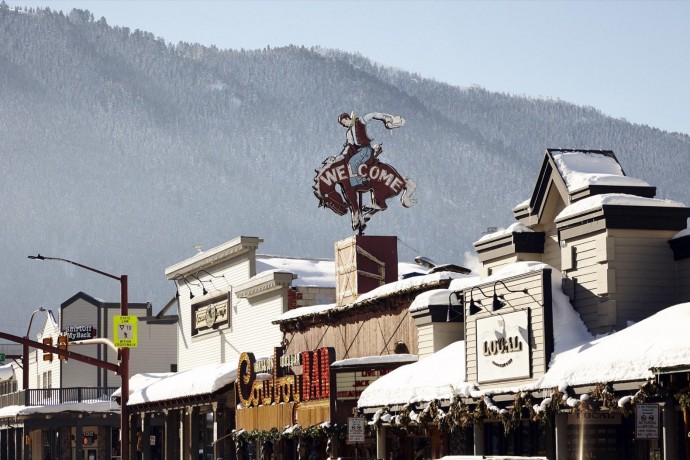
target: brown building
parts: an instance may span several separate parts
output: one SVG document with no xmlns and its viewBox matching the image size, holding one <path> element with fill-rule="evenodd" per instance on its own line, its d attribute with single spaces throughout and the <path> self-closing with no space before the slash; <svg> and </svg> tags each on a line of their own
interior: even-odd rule
<svg viewBox="0 0 690 460">
<path fill-rule="evenodd" d="M 272 359 L 257 360 L 247 353 L 238 370 L 237 442 L 241 445 L 253 445 L 252 449 L 260 449 L 256 444 L 260 439 L 266 449 L 269 444 L 275 459 L 343 457 L 373 458 L 377 449 L 375 438 L 361 430 L 362 438 L 353 438 L 353 431 L 363 419 L 356 409 L 357 399 L 365 387 L 397 367 L 417 361 L 419 355 L 431 354 L 462 335 L 461 307 L 456 298 L 452 309 L 448 307 L 448 294 L 442 296 L 442 305 L 427 305 L 411 313 L 410 305 L 421 293 L 447 289 L 453 279 L 465 277 L 469 270 L 454 266 L 427 268 L 416 266 L 416 274 L 399 279 L 396 237 L 356 236 L 336 243 L 336 303 L 299 308 L 286 312 L 272 323 L 278 324 L 283 335 L 282 346 L 277 349 Z"/>
</svg>

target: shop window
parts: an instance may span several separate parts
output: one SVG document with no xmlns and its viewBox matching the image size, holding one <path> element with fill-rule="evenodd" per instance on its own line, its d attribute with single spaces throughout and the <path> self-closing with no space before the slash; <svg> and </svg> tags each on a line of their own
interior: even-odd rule
<svg viewBox="0 0 690 460">
<path fill-rule="evenodd" d="M 51 394 L 50 388 L 52 388 L 52 371 L 47 371 L 42 373 L 42 387 L 44 390 L 44 397 L 46 398 L 50 398 Z"/>
<path fill-rule="evenodd" d="M 199 413 L 199 432 L 198 455 L 198 460 L 214 460 L 213 455 L 214 450 L 213 447 L 214 420 L 212 411 L 208 411 Z"/>
<path fill-rule="evenodd" d="M 449 437 L 449 455 L 472 455 L 474 452 L 474 432 L 472 428 L 465 429 L 457 428 L 452 430 Z"/>
<path fill-rule="evenodd" d="M 502 423 L 494 422 L 484 424 L 485 438 L 485 448 L 487 454 L 497 455 L 546 456 L 546 436 L 545 425 L 540 423 L 533 423 L 527 420 L 522 420 L 516 428 L 507 434 L 506 434 Z"/>
</svg>

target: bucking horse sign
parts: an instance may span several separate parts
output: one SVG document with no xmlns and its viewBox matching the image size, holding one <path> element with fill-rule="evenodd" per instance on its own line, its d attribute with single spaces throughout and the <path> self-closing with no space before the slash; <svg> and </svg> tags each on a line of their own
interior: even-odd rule
<svg viewBox="0 0 690 460">
<path fill-rule="evenodd" d="M 357 117 L 353 112 L 340 114 L 337 121 L 347 129 L 346 142 L 340 155 L 327 157 L 316 171 L 313 188 L 314 193 L 319 200 L 319 205 L 329 209 L 342 216 L 350 209 L 352 221 L 352 229 L 362 233 L 372 215 L 387 208 L 386 200 L 402 193 L 401 200 L 402 205 L 409 208 L 415 204 L 416 200 L 410 198 L 416 187 L 415 183 L 410 178 L 402 177 L 394 167 L 382 162 L 378 158 L 382 151 L 381 145 L 375 144 L 367 132 L 367 124 L 372 120 L 382 121 L 386 129 L 401 128 L 405 123 L 404 118 L 376 112 Z M 369 203 L 363 203 L 363 196 L 369 191 Z"/>
</svg>

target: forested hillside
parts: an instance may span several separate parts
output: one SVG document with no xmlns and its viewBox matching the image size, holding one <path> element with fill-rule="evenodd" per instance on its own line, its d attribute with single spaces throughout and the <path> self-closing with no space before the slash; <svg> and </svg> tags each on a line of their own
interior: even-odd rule
<svg viewBox="0 0 690 460">
<path fill-rule="evenodd" d="M 0 3 L 0 194 L 0 265 L 3 274 L 1 311 L 18 310 L 1 328 L 22 332 L 31 311 L 41 305 L 54 309 L 79 290 L 112 302 L 119 298 L 118 286 L 72 269 L 27 261 L 26 255 L 38 253 L 71 259 L 113 273 L 130 275 L 130 302 L 152 301 L 156 311 L 175 293 L 174 284 L 164 279 L 163 268 L 194 254 L 195 244 L 207 249 L 241 234 L 265 238 L 260 251 L 291 256 L 333 257 L 333 242 L 352 234 L 349 219 L 319 208 L 311 189 L 314 171 L 325 157 L 339 153 L 346 133 L 336 120 L 339 113 L 378 111 L 406 117 L 406 126 L 389 132 L 380 127 L 373 132 L 385 148 L 380 158 L 417 182 L 417 206 L 406 210 L 391 199 L 389 211 L 375 215 L 366 233 L 398 236 L 401 259 L 410 260 L 419 253 L 444 262 L 464 263 L 463 255 L 487 227 L 510 225 L 512 207 L 529 197 L 545 147 L 613 148 L 628 174 L 658 186 L 659 196 L 690 203 L 690 190 L 683 185 L 690 172 L 690 137 L 610 118 L 591 107 L 579 107 L 565 102 L 492 93 L 479 88 L 458 88 L 373 64 L 364 57 L 331 50 L 292 47 L 258 50 L 224 50 L 185 43 L 171 44 L 144 31 L 108 26 L 106 18 L 95 19 L 88 11 L 17 10 Z"/>
</svg>

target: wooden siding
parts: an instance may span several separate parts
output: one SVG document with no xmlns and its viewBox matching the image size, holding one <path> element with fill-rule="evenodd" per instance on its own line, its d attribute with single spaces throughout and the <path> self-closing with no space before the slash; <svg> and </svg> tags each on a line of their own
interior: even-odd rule
<svg viewBox="0 0 690 460">
<path fill-rule="evenodd" d="M 490 276 L 498 269 L 518 261 L 516 254 L 513 253 L 502 258 L 489 261 L 485 262 L 482 266 L 480 275 L 482 278 Z"/>
<path fill-rule="evenodd" d="M 563 251 L 572 251 L 572 265 L 563 271 L 573 285 L 571 300 L 591 333 L 603 333 L 625 328 L 630 321 L 637 322 L 666 307 L 678 302 L 679 297 L 677 265 L 673 260 L 673 253 L 668 244 L 668 239 L 672 237 L 674 232 L 670 231 L 612 229 L 570 239 Z"/>
<path fill-rule="evenodd" d="M 227 326 L 223 326 L 218 330 L 192 337 L 191 332 L 192 326 L 191 321 L 192 317 L 191 304 L 202 299 L 199 293 L 201 288 L 185 281 L 178 279 L 179 305 L 179 327 L 181 332 L 178 336 L 178 371 L 185 371 L 204 363 L 220 362 L 220 343 L 226 343 L 226 339 L 220 339 L 218 335 L 226 335 L 230 333 Z M 199 277 L 204 284 L 212 285 L 213 289 L 207 296 L 211 297 L 232 291 L 232 286 L 247 281 L 250 277 L 251 264 L 249 258 L 254 255 L 251 251 L 236 258 L 225 262 L 209 270 L 214 277 L 200 275 Z M 247 309 L 240 303 L 247 303 L 245 299 L 238 298 L 233 293 L 231 297 L 232 307 L 231 311 L 233 326 L 236 322 L 238 310 Z M 188 288 L 197 293 L 195 299 L 190 299 Z M 235 351 L 238 357 L 240 351 Z"/>
<path fill-rule="evenodd" d="M 155 372 L 171 372 L 171 366 L 177 363 L 177 324 L 164 324 L 148 323 L 144 321 L 139 321 L 138 326 L 138 347 L 130 350 L 130 375 L 134 375 L 138 373 Z M 108 386 L 119 386 L 119 383 L 115 384 L 108 380 Z"/>
<path fill-rule="evenodd" d="M 566 246 L 560 250 L 570 252 L 572 258 L 569 270 L 563 270 L 564 276 L 568 277 L 573 286 L 571 301 L 576 311 L 580 314 L 588 329 L 593 333 L 609 325 L 602 325 L 600 315 L 601 300 L 600 296 L 604 294 L 609 287 L 601 282 L 602 272 L 605 276 L 608 267 L 607 260 L 602 258 L 601 248 L 607 240 L 605 232 L 600 234 L 593 234 L 566 241 Z M 604 281 L 609 278 L 604 277 Z"/>
<path fill-rule="evenodd" d="M 255 263 L 255 251 L 249 251 L 208 269 L 212 276 L 204 272 L 197 274 L 209 293 L 205 296 L 201 296 L 199 283 L 191 277 L 187 277 L 196 296 L 190 301 L 186 282 L 178 280 L 180 296 L 179 308 L 180 318 L 178 341 L 179 352 L 178 368 L 181 372 L 206 363 L 237 363 L 242 352 L 252 352 L 258 358 L 272 356 L 273 348 L 280 345 L 282 337 L 279 327 L 270 323 L 287 309 L 287 293 L 285 287 L 247 298 L 241 298 L 237 296 L 233 287 L 247 282 L 253 274 Z M 191 335 L 192 304 L 231 291 L 230 325 L 224 324 L 217 329 L 199 331 L 196 336 Z"/>
<path fill-rule="evenodd" d="M 497 294 L 505 293 L 506 305 L 503 310 L 507 313 L 529 309 L 530 342 L 531 362 L 531 378 L 521 380 L 511 381 L 509 385 L 517 385 L 535 380 L 544 375 L 550 357 L 546 356 L 552 327 L 546 317 L 544 308 L 551 309 L 551 305 L 544 305 L 545 297 L 545 289 L 550 289 L 550 286 L 545 287 L 545 283 L 550 283 L 550 276 L 543 283 L 544 272 L 540 271 L 503 280 L 510 290 L 528 289 L 528 294 L 519 293 L 507 293 L 499 283 L 497 287 Z M 478 378 L 477 369 L 477 333 L 476 320 L 488 317 L 492 314 L 483 309 L 480 313 L 473 315 L 467 315 L 465 334 L 466 352 L 466 382 L 477 382 Z M 482 384 L 483 389 L 497 388 L 505 386 L 505 381 L 494 384 Z M 493 282 L 478 286 L 486 293 L 493 292 Z M 469 311 L 469 293 L 465 292 L 465 311 Z M 490 308 L 490 297 L 482 302 Z"/>
<path fill-rule="evenodd" d="M 464 324 L 460 322 L 432 322 L 418 326 L 418 355 L 420 360 L 444 348 L 450 344 L 463 339 L 464 335 Z"/>
<path fill-rule="evenodd" d="M 294 424 L 293 417 L 293 412 L 295 403 L 286 403 L 282 404 L 253 407 L 236 410 L 236 426 L 241 427 L 247 431 L 260 430 L 269 430 L 276 427 L 292 426 Z"/>
<path fill-rule="evenodd" d="M 419 359 L 429 356 L 435 352 L 434 332 L 433 323 L 430 323 L 418 326 L 418 353 Z"/>
<path fill-rule="evenodd" d="M 407 346 L 410 354 L 418 354 L 418 345 L 417 328 L 408 310 L 410 302 L 398 302 L 382 311 L 382 307 L 378 307 L 374 310 L 369 312 L 355 312 L 351 315 L 337 322 L 316 325 L 303 332 L 287 333 L 288 347 L 286 354 L 298 353 L 307 350 L 312 350 L 322 347 L 334 347 L 337 360 L 349 358 L 394 354 L 395 343 L 402 340 Z"/>
<path fill-rule="evenodd" d="M 68 325 L 92 325 L 97 329 L 99 336 L 107 332 L 102 330 L 102 323 L 99 323 L 99 307 L 81 298 L 62 309 L 61 325 L 63 329 Z M 88 364 L 71 360 L 61 362 L 61 387 L 80 387 L 97 386 L 98 382 L 99 368 Z M 74 347 L 73 351 L 95 358 L 99 357 L 99 346 L 95 345 Z"/>
<path fill-rule="evenodd" d="M 542 260 L 545 263 L 560 270 L 561 266 L 561 250 L 557 232 L 554 227 L 546 233 L 545 237 L 544 252 Z"/>
<path fill-rule="evenodd" d="M 620 330 L 626 327 L 629 321 L 637 322 L 677 302 L 678 298 L 676 274 L 676 264 L 673 258 L 673 252 L 667 242 L 674 235 L 675 231 L 619 230 L 610 230 L 609 235 L 615 239 L 615 259 L 609 262 L 610 269 L 615 270 L 616 284 L 615 295 L 609 296 L 616 301 L 617 316 L 616 329 Z"/>
<path fill-rule="evenodd" d="M 678 291 L 678 295 L 677 302 L 679 303 L 686 302 L 690 301 L 690 259 L 685 259 L 677 262 L 676 267 Z"/>
</svg>

